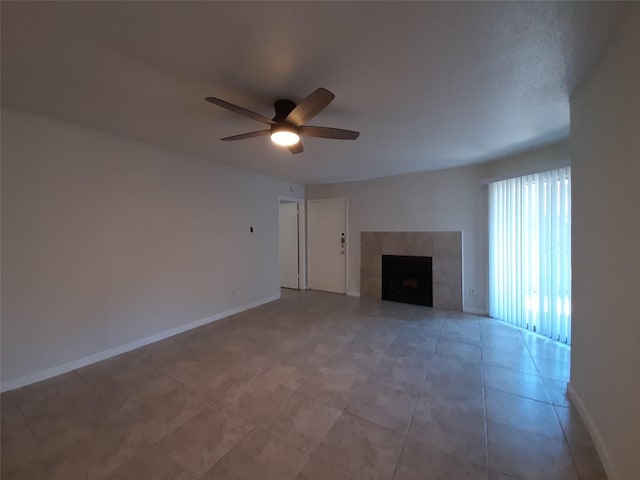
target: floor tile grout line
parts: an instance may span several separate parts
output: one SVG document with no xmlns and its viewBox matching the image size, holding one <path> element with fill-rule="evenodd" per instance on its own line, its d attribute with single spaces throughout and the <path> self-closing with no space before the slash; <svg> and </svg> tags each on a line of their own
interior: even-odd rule
<svg viewBox="0 0 640 480">
<path fill-rule="evenodd" d="M 336 421 L 333 425 L 337 424 L 344 415 L 349 415 L 376 427 L 377 428 L 381 428 L 389 432 L 403 437 L 403 446 L 408 435 L 401 434 L 394 430 L 353 413 L 343 410 L 340 417 Z M 342 472 L 340 466 L 325 460 L 322 462 Z M 309 456 L 319 460 L 319 458 L 313 455 L 313 451 Z M 324 437 L 326 438 L 331 430 L 331 428 Z M 322 443 L 323 442 L 319 442 L 315 449 Z"/>
<path fill-rule="evenodd" d="M 401 449 L 392 474 L 391 476 L 391 480 L 395 478 L 397 471 L 399 465 L 402 458 L 409 433 L 415 417 L 415 413 L 417 409 L 417 406 L 422 396 L 423 395 L 419 394 L 416 399 L 413 409 L 410 422 L 409 423 L 406 435 L 404 437 Z M 433 353 L 435 354 L 436 349 L 438 344 L 440 340 L 440 336 L 444 327 L 444 320 L 442 320 L 440 328 L 434 346 Z M 429 370 L 428 368 L 423 379 L 423 385 Z"/>
<path fill-rule="evenodd" d="M 500 421 L 492 419 L 486 418 L 487 426 L 489 422 L 496 424 L 513 429 L 526 434 L 550 440 L 554 440 L 558 442 L 566 443 L 564 436 L 564 431 L 561 430 L 562 434 L 561 437 L 557 437 L 550 435 L 546 435 L 542 433 L 536 432 L 529 430 Z"/>
<path fill-rule="evenodd" d="M 200 476 L 201 478 L 214 468 L 217 464 L 223 460 L 223 458 L 227 457 L 231 451 L 247 438 L 251 434 L 258 429 L 264 430 L 258 425 L 254 425 L 247 433 L 243 435 L 241 439 L 236 442 L 233 446 L 228 449 L 226 453 L 217 460 Z"/>
<path fill-rule="evenodd" d="M 582 476 L 580 474 L 578 467 L 578 463 L 572 445 L 576 446 L 574 443 L 570 442 L 570 440 L 564 425 L 560 419 L 556 406 L 553 406 L 554 413 L 560 425 L 563 435 L 564 441 L 568 449 L 572 459 L 574 468 L 575 468 L 576 474 L 579 480 L 582 480 Z"/>
<path fill-rule="evenodd" d="M 408 425 L 407 431 L 404 437 L 403 441 L 398 458 L 394 467 L 393 472 L 391 476 L 391 480 L 394 479 L 403 454 L 406 442 L 409 437 L 409 433 L 415 417 L 415 413 L 417 409 L 417 405 L 420 400 L 420 394 L 416 398 L 413 409 L 410 421 Z"/>
<path fill-rule="evenodd" d="M 353 477 L 342 469 L 334 464 L 330 463 L 323 459 L 316 457 L 315 458 L 312 454 L 308 454 L 309 458 L 308 462 L 302 467 L 301 472 L 305 468 L 309 461 L 313 460 L 314 461 L 320 463 L 333 470 L 338 471 L 342 475 L 350 480 L 358 480 Z M 297 479 L 300 473 L 299 471 L 297 478 Z"/>
<path fill-rule="evenodd" d="M 482 378 L 483 389 L 482 387 L 484 414 L 485 447 L 486 459 L 487 473 L 487 477 L 489 477 L 489 471 L 491 463 L 489 444 L 488 417 L 487 419 L 486 385 L 484 371 L 484 351 L 482 347 L 480 353 L 481 358 Z M 480 330 L 481 343 L 483 339 L 482 327 Z"/>
<path fill-rule="evenodd" d="M 26 415 L 23 408 L 20 404 L 18 400 L 15 396 L 13 390 L 6 393 L 10 394 L 13 401 L 16 407 L 20 413 L 28 429 L 37 445 L 40 446 L 41 441 L 35 433 L 34 429 Z"/>
<path fill-rule="evenodd" d="M 524 399 L 534 401 L 545 405 L 554 406 L 554 405 L 551 401 L 547 401 L 534 398 L 518 393 L 516 393 L 502 389 L 501 388 L 489 385 L 484 385 L 483 388 L 486 394 L 486 389 L 493 390 L 502 393 L 518 397 Z"/>
<path fill-rule="evenodd" d="M 416 398 L 414 405 L 412 409 L 412 415 L 408 425 L 407 432 L 405 433 L 399 432 L 388 426 L 379 423 L 371 419 L 367 418 L 356 412 L 349 410 L 348 409 L 350 403 L 341 411 L 346 414 L 357 417 L 371 424 L 376 425 L 385 429 L 403 436 L 407 436 L 415 410 L 415 409 L 420 397 L 420 395 L 409 394 L 405 392 L 400 392 Z"/>
<path fill-rule="evenodd" d="M 551 404 L 551 396 L 549 393 L 547 386 L 543 380 L 542 381 L 543 376 L 542 376 L 537 363 L 532 353 L 531 354 L 531 349 L 528 343 L 525 338 L 525 332 L 520 327 L 519 331 L 521 338 L 524 343 L 534 365 L 537 373 L 543 384 L 543 387 L 548 398 Z"/>
</svg>

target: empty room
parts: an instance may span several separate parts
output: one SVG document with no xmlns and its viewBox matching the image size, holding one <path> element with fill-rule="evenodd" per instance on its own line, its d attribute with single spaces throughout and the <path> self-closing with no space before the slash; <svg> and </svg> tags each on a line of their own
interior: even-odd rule
<svg viewBox="0 0 640 480">
<path fill-rule="evenodd" d="M 198 479 L 321 480 L 640 480 L 640 318 L 635 300 L 640 275 L 640 2 L 535 2 L 1 1 L 0 476 L 3 480 Z"/>
</svg>

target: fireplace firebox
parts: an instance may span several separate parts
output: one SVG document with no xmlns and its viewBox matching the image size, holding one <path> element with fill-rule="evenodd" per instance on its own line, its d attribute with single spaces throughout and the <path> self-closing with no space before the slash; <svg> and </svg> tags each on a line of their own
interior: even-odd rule
<svg viewBox="0 0 640 480">
<path fill-rule="evenodd" d="M 387 255 L 382 255 L 382 299 L 391 301 L 428 306 L 433 306 L 432 271 L 432 257 Z"/>
</svg>

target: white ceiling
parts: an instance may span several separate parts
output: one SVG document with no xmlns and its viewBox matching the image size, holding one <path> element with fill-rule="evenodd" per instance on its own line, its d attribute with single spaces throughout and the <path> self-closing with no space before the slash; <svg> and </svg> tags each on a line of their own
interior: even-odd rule
<svg viewBox="0 0 640 480">
<path fill-rule="evenodd" d="M 362 179 L 480 162 L 566 137 L 569 131 L 569 97 L 606 45 L 628 5 L 622 3 L 568 2 L 425 3 L 375 2 L 277 3 L 219 2 L 2 2 L 2 104 L 304 184 Z M 319 86 L 329 89 L 337 96 L 330 106 L 309 123 L 361 131 L 358 141 L 342 141 L 310 138 L 304 140 L 305 152 L 297 156 L 271 144 L 268 137 L 221 143 L 221 137 L 262 129 L 264 125 L 204 102 L 205 96 L 216 96 L 271 117 L 273 101 L 281 97 L 298 101 Z"/>
</svg>

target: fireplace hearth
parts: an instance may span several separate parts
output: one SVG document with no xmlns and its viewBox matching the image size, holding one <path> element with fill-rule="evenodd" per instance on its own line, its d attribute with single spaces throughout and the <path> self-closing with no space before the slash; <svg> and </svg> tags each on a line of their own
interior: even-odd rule
<svg viewBox="0 0 640 480">
<path fill-rule="evenodd" d="M 382 289 L 381 296 L 383 300 L 414 304 L 433 307 L 432 257 L 391 255 L 382 255 Z"/>
</svg>

